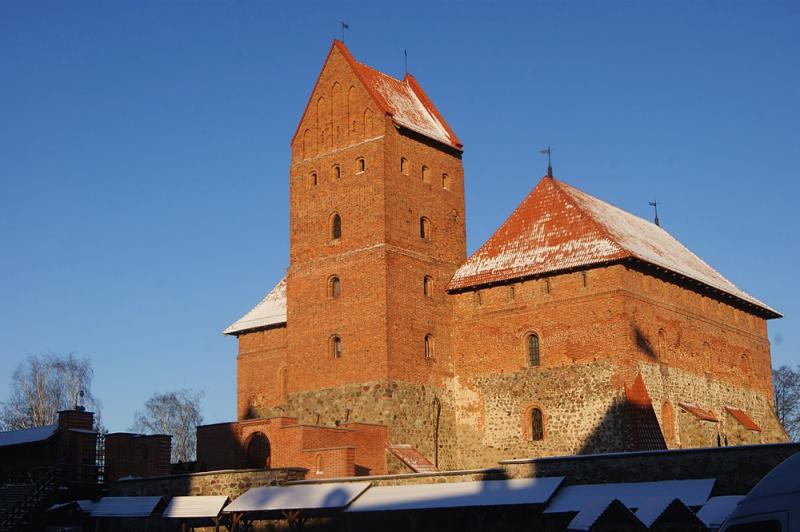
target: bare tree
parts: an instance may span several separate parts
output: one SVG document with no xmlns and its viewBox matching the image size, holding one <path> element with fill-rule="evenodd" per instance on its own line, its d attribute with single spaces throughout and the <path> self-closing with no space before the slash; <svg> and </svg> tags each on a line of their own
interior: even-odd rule
<svg viewBox="0 0 800 532">
<path fill-rule="evenodd" d="M 42 426 L 56 423 L 58 411 L 83 406 L 95 412 L 96 425 L 99 426 L 99 418 L 100 402 L 91 394 L 91 384 L 93 372 L 89 359 L 76 357 L 73 353 L 63 356 L 51 354 L 29 356 L 26 361 L 18 365 L 11 377 L 11 390 L 8 400 L 1 405 L 0 422 L 4 430 L 15 430 Z"/>
<path fill-rule="evenodd" d="M 172 436 L 172 462 L 185 462 L 194 460 L 196 455 L 196 428 L 203 420 L 199 403 L 204 393 L 183 389 L 174 392 L 156 393 L 146 402 L 144 412 L 137 411 L 135 415 L 135 421 L 130 430 L 147 434 L 168 434 Z"/>
<path fill-rule="evenodd" d="M 773 370 L 773 380 L 775 411 L 776 415 L 783 426 L 787 434 L 791 439 L 797 441 L 800 437 L 800 369 L 793 369 L 785 365 Z"/>
</svg>

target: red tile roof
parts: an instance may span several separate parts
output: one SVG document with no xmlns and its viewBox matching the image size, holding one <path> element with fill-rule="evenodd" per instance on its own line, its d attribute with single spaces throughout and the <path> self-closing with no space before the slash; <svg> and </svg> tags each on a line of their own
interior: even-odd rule
<svg viewBox="0 0 800 532">
<path fill-rule="evenodd" d="M 690 403 L 679 403 L 679 406 L 699 419 L 706 421 L 714 422 L 718 422 L 718 420 L 712 411 L 704 409 L 697 405 Z"/>
<path fill-rule="evenodd" d="M 412 75 L 408 74 L 401 80 L 392 77 L 355 60 L 342 41 L 334 40 L 328 56 L 335 50 L 339 51 L 350 65 L 356 75 L 381 111 L 390 116 L 395 124 L 461 151 L 463 146 L 455 134 Z M 299 131 L 299 125 L 295 133 L 295 138 Z"/>
<path fill-rule="evenodd" d="M 745 411 L 730 406 L 726 406 L 725 410 L 729 413 L 744 427 L 748 430 L 754 431 L 761 432 L 762 430 L 748 415 Z"/>
<path fill-rule="evenodd" d="M 630 387 L 626 387 L 626 409 L 630 430 L 630 438 L 634 450 L 656 450 L 667 449 L 666 444 L 652 405 L 646 386 L 640 373 Z"/>
<path fill-rule="evenodd" d="M 493 235 L 457 271 L 448 285 L 448 290 L 457 290 L 561 271 L 616 262 L 623 260 L 636 260 L 653 265 L 727 294 L 758 308 L 767 317 L 780 317 L 779 313 L 738 288 L 685 247 L 661 227 L 602 201 L 556 179 L 544 177 Z"/>
<path fill-rule="evenodd" d="M 412 446 L 404 444 L 389 445 L 390 452 L 415 472 L 419 473 L 434 472 L 438 471 L 435 465 L 428 460 L 428 459 Z"/>
</svg>

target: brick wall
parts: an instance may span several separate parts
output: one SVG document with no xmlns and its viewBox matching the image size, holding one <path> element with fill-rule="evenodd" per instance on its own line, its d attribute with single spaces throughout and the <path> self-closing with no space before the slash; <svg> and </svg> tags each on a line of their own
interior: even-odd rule
<svg viewBox="0 0 800 532">
<path fill-rule="evenodd" d="M 106 477 L 110 482 L 126 476 L 147 477 L 161 476 L 169 473 L 170 469 L 171 447 L 171 435 L 145 435 L 126 433 L 113 433 L 105 436 L 105 456 Z"/>
<path fill-rule="evenodd" d="M 261 408 L 278 404 L 284 400 L 287 391 L 285 379 L 286 357 L 286 325 L 243 334 L 238 337 L 239 348 L 237 359 L 237 419 L 247 419 L 253 417 L 255 411 Z"/>
</svg>

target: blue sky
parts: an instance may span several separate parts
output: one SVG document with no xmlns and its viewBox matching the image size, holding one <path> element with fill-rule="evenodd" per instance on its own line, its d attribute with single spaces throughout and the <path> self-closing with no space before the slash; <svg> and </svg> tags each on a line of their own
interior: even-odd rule
<svg viewBox="0 0 800 532">
<path fill-rule="evenodd" d="M 71 352 L 91 358 L 96 373 L 94 391 L 104 404 L 103 416 L 110 430 L 125 430 L 151 393 L 184 387 L 205 391 L 204 412 L 208 423 L 235 419 L 235 341 L 220 331 L 254 305 L 281 276 L 288 263 L 288 145 L 333 37 L 340 36 L 339 19 L 349 22 L 346 43 L 358 60 L 399 77 L 403 72 L 403 49 L 408 49 L 410 68 L 464 143 L 469 252 L 477 249 L 543 175 L 547 164 L 537 150 L 552 144 L 555 176 L 645 218 L 653 215 L 647 201 L 658 198 L 663 226 L 740 287 L 786 314 L 769 325 L 774 365 L 800 363 L 800 306 L 796 281 L 800 147 L 799 4 L 772 2 L 400 2 L 325 2 L 5 1 L 0 6 L 0 401 L 7 396 L 10 372 L 29 354 Z"/>
</svg>

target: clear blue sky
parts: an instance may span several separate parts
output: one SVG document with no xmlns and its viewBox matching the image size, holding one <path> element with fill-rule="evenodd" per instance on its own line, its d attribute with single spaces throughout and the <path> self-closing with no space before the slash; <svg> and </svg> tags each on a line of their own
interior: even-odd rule
<svg viewBox="0 0 800 532">
<path fill-rule="evenodd" d="M 0 401 L 6 397 L 12 369 L 29 354 L 74 352 L 91 358 L 96 374 L 94 392 L 103 401 L 105 422 L 112 431 L 127 429 L 135 412 L 153 392 L 185 387 L 205 391 L 204 410 L 208 423 L 235 419 L 235 342 L 220 331 L 254 305 L 281 276 L 288 262 L 288 145 L 333 37 L 339 36 L 338 20 L 348 21 L 347 45 L 358 59 L 393 75 L 402 75 L 404 47 L 409 52 L 409 66 L 464 143 L 469 252 L 481 244 L 541 177 L 546 165 L 538 149 L 552 144 L 556 176 L 640 216 L 651 217 L 648 200 L 659 199 L 663 226 L 733 282 L 787 315 L 770 323 L 774 365 L 800 363 L 800 306 L 797 287 L 800 144 L 800 3 L 765 2 L 530 2 L 506 3 L 324 2 L 4 1 L 0 5 Z"/>
</svg>

